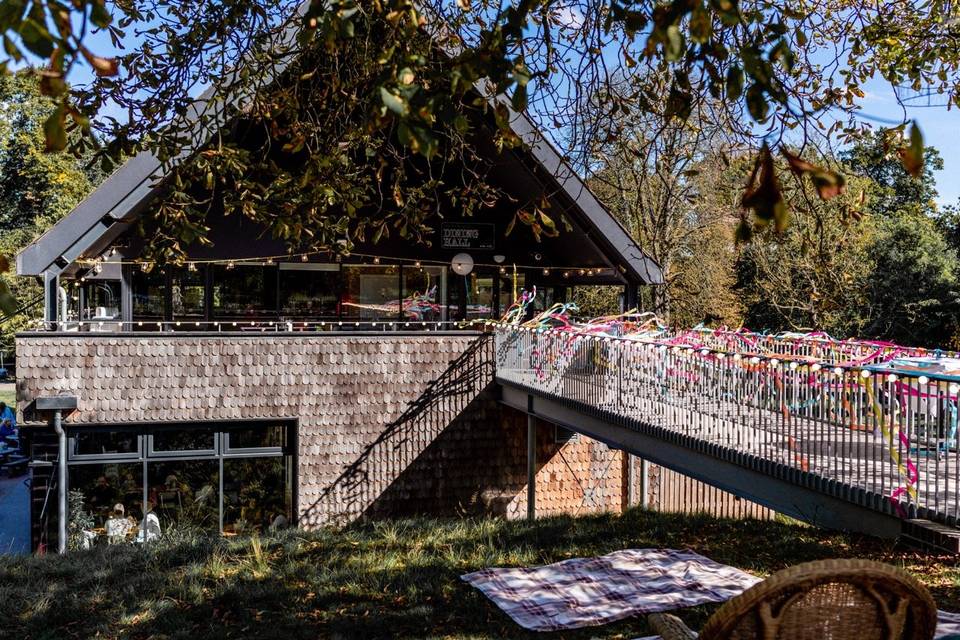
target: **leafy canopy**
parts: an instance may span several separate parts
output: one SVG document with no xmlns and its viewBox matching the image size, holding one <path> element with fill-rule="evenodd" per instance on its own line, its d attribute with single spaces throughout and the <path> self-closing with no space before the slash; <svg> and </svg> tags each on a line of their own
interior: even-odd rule
<svg viewBox="0 0 960 640">
<path fill-rule="evenodd" d="M 629 107 L 684 121 L 706 95 L 730 113 L 736 134 L 746 142 L 765 139 L 741 203 L 762 223 L 782 228 L 786 221 L 778 168 L 770 155 L 788 138 L 799 153 L 789 167 L 815 179 L 821 197 L 830 198 L 844 189 L 842 177 L 803 160 L 810 146 L 859 133 L 856 104 L 866 80 L 879 75 L 894 84 L 933 88 L 955 101 L 958 84 L 957 27 L 945 0 L 920 3 L 854 0 L 673 0 L 666 2 L 618 0 L 524 0 L 509 4 L 484 0 L 306 0 L 252 0 L 198 3 L 181 0 L 74 0 L 70 3 L 0 0 L 0 28 L 8 63 L 43 62 L 38 85 L 58 102 L 43 126 L 47 148 L 80 150 L 105 139 L 104 157 L 115 159 L 148 148 L 167 161 L 193 146 L 196 130 L 181 118 L 202 87 L 212 96 L 200 121 L 220 123 L 246 107 L 251 95 L 273 85 L 299 55 L 319 55 L 335 65 L 356 65 L 361 52 L 372 64 L 348 72 L 322 106 L 347 101 L 352 125 L 378 141 L 397 138 L 399 145 L 357 143 L 349 130 L 339 129 L 349 153 L 339 153 L 329 134 L 317 148 L 303 147 L 348 174 L 392 155 L 434 157 L 449 152 L 450 126 L 461 130 L 464 104 L 478 109 L 473 90 L 485 78 L 491 91 L 509 93 L 514 109 L 527 109 L 573 152 L 591 136 L 619 136 L 618 113 Z M 205 231 L 187 205 L 160 217 L 170 230 L 163 250 L 176 252 L 177 244 Z M 295 243 L 303 241 L 304 213 L 280 210 L 273 231 Z M 576 112 L 586 98 L 600 100 L 609 118 L 590 131 L 577 128 Z M 260 154 L 237 154 L 230 159 L 229 175 L 255 175 L 275 160 Z M 922 165 L 922 135 L 914 125 L 901 159 L 908 172 L 918 174 Z M 93 31 L 103 32 L 118 48 L 133 37 L 136 47 L 113 58 L 89 49 Z M 670 69 L 665 101 L 640 70 L 663 65 Z M 72 67 L 86 64 L 95 74 L 88 86 L 70 88 L 66 82 Z M 493 111 L 502 144 L 516 144 L 504 106 Z M 302 110 L 282 127 L 299 135 L 316 123 Z M 355 195 L 331 187 L 330 205 L 349 210 Z M 425 207 L 398 205 L 396 213 L 419 226 Z M 189 203 L 192 180 L 169 185 Z M 351 221 L 366 230 L 378 223 L 372 218 Z M 261 182 L 251 197 L 272 197 Z M 423 34 L 433 39 L 429 48 L 415 48 Z M 74 130 L 99 136 L 71 135 Z"/>
</svg>

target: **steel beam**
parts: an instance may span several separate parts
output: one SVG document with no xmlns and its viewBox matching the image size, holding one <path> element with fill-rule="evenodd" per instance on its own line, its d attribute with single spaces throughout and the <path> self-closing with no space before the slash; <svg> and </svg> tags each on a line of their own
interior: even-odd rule
<svg viewBox="0 0 960 640">
<path fill-rule="evenodd" d="M 503 380 L 498 380 L 502 386 L 502 403 L 603 442 L 614 448 L 623 449 L 652 462 L 770 508 L 778 512 L 825 528 L 861 532 L 885 538 L 895 538 L 901 534 L 901 520 L 895 516 L 879 512 L 761 472 L 655 436 L 637 429 L 620 426 L 576 410 L 549 398 L 534 395 Z"/>
</svg>

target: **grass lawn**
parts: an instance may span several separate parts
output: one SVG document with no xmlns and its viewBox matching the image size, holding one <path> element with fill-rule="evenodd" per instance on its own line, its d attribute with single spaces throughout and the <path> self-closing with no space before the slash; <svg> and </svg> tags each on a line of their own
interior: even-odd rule
<svg viewBox="0 0 960 640">
<path fill-rule="evenodd" d="M 838 557 L 870 557 L 907 568 L 929 586 L 942 609 L 960 610 L 959 572 L 955 558 L 931 556 L 868 538 L 828 533 L 804 526 L 772 522 L 719 520 L 703 516 L 664 515 L 634 510 L 625 515 L 543 519 L 535 524 L 497 520 L 398 520 L 307 533 L 296 531 L 265 539 L 170 539 L 149 548 L 103 547 L 65 557 L 21 557 L 0 563 L 0 618 L 5 638 L 393 638 L 635 638 L 649 631 L 642 619 L 574 632 L 546 634 L 526 633 L 478 593 L 457 579 L 460 574 L 492 565 L 534 565 L 582 555 L 594 555 L 631 547 L 689 547 L 714 559 L 763 575 L 802 561 Z M 698 628 L 715 605 L 682 612 L 684 620 Z"/>
</svg>

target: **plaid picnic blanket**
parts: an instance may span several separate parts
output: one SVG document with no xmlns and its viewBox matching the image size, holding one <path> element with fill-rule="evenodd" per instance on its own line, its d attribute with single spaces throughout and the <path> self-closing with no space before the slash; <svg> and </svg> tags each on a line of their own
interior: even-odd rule
<svg viewBox="0 0 960 640">
<path fill-rule="evenodd" d="M 628 549 L 593 558 L 577 558 L 534 568 L 491 568 L 460 576 L 463 580 L 480 590 L 523 628 L 538 631 L 552 631 L 605 624 L 633 616 L 727 600 L 761 580 L 736 568 L 720 564 L 693 552 L 664 549 Z"/>
<path fill-rule="evenodd" d="M 694 552 L 663 549 L 631 549 L 593 558 L 577 558 L 534 568 L 491 568 L 460 576 L 463 580 L 481 591 L 523 628 L 538 631 L 553 631 L 605 624 L 633 616 L 723 601 L 738 595 L 761 579 L 733 567 L 717 563 Z M 939 611 L 935 640 L 960 640 L 960 614 Z M 635 640 L 660 640 L 658 635 Z"/>
</svg>

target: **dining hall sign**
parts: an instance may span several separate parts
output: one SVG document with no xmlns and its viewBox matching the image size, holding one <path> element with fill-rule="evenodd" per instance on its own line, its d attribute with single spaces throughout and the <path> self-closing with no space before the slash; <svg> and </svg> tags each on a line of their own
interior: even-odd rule
<svg viewBox="0 0 960 640">
<path fill-rule="evenodd" d="M 456 223 L 448 222 L 441 225 L 441 246 L 445 249 L 480 249 L 491 250 L 495 248 L 495 225 L 490 223 Z"/>
</svg>

